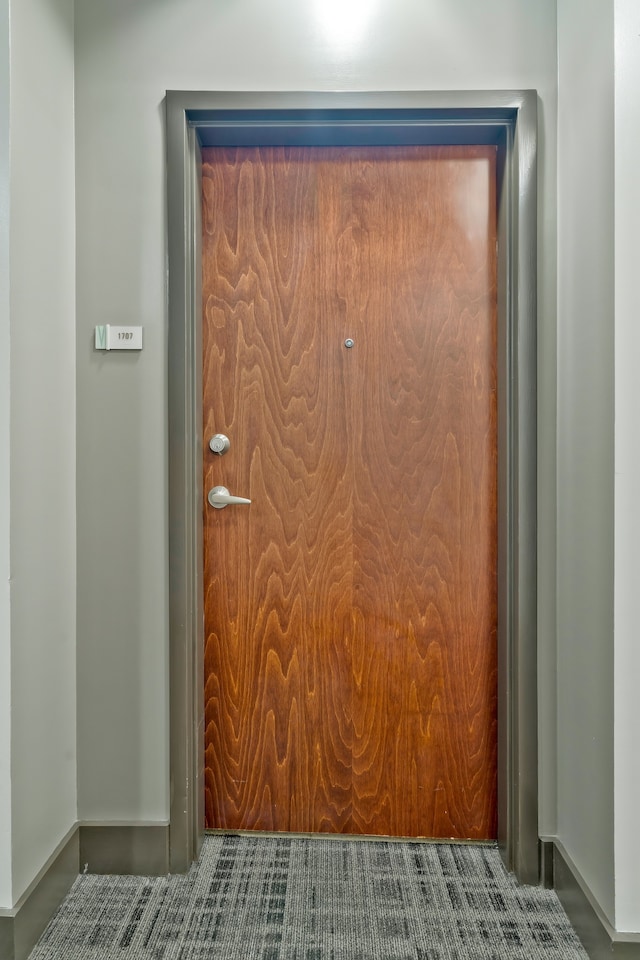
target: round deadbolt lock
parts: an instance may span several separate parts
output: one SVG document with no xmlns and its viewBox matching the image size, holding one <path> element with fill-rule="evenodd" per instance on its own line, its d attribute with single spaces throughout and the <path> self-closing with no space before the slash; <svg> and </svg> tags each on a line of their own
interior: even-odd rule
<svg viewBox="0 0 640 960">
<path fill-rule="evenodd" d="M 223 434 L 216 434 L 210 439 L 209 445 L 212 452 L 221 456 L 229 450 L 230 446 L 230 442 L 227 436 Z"/>
</svg>

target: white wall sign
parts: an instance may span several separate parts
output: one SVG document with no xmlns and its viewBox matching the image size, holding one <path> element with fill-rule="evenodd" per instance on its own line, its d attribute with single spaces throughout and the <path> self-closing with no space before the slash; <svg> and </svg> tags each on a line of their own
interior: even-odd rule
<svg viewBox="0 0 640 960">
<path fill-rule="evenodd" d="M 106 324 L 95 327 L 95 350 L 142 350 L 142 326 L 118 326 Z"/>
</svg>

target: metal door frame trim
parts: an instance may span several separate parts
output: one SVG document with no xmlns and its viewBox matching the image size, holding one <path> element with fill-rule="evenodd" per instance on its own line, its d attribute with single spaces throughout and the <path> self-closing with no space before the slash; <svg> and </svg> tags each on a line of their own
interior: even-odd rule
<svg viewBox="0 0 640 960">
<path fill-rule="evenodd" d="M 498 149 L 498 840 L 503 859 L 521 883 L 538 883 L 537 609 L 536 485 L 537 95 L 535 91 L 496 91 L 323 93 L 307 92 L 167 92 L 166 100 L 168 239 L 168 357 L 170 704 L 170 871 L 183 872 L 198 855 L 203 831 L 203 768 L 204 764 L 202 512 L 200 203 L 201 145 L 344 144 L 495 144 Z"/>
</svg>

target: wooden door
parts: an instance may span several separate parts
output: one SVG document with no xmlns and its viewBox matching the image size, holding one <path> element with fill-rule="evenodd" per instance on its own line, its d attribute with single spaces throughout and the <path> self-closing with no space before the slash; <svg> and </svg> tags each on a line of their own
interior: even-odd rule
<svg viewBox="0 0 640 960">
<path fill-rule="evenodd" d="M 205 503 L 206 825 L 214 828 L 487 839 L 496 832 L 496 294 L 495 147 L 408 147 L 214 148 L 203 151 L 203 222 L 204 490 L 221 485 L 253 502 L 215 510 Z M 227 435 L 232 445 L 223 457 L 209 452 L 208 441 L 215 432 Z"/>
</svg>

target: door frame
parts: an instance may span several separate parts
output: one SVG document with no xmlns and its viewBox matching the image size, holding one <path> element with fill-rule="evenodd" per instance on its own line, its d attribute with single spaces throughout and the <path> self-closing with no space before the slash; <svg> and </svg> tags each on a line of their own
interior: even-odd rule
<svg viewBox="0 0 640 960">
<path fill-rule="evenodd" d="M 536 483 L 537 101 L 536 91 L 499 91 L 318 93 L 306 92 L 166 92 L 168 255 L 168 420 L 170 871 L 184 872 L 198 855 L 204 830 L 204 621 L 202 543 L 201 202 L 201 147 L 221 145 L 312 145 L 495 144 L 497 148 L 498 250 L 497 282 L 498 482 L 498 844 L 505 863 L 522 883 L 538 883 L 537 608 Z"/>
</svg>

